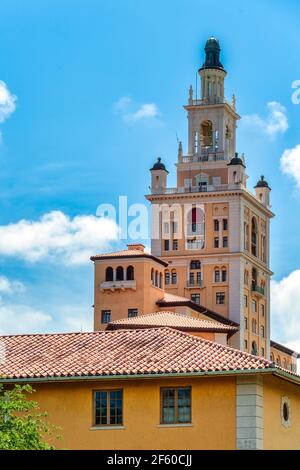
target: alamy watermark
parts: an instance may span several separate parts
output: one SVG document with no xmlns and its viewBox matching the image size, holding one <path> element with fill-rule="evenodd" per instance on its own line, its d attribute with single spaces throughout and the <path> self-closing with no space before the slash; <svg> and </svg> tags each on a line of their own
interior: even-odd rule
<svg viewBox="0 0 300 470">
<path fill-rule="evenodd" d="M 300 104 L 300 80 L 296 80 L 292 82 L 292 89 L 296 90 L 292 93 L 292 95 L 291 100 L 293 104 L 298 105 Z"/>
<path fill-rule="evenodd" d="M 123 240 L 129 239 L 133 240 L 144 239 L 149 239 L 149 232 L 152 240 L 169 239 L 172 234 L 172 238 L 181 239 L 186 238 L 186 236 L 195 236 L 199 242 L 204 239 L 205 227 L 205 213 L 204 204 L 180 204 L 176 203 L 172 204 L 151 204 L 151 223 L 150 225 L 149 206 L 145 204 L 139 203 L 128 205 L 128 200 L 127 196 L 119 196 L 119 207 L 117 208 L 111 204 L 102 204 L 98 206 L 96 213 L 98 217 L 114 221 L 118 225 L 119 229 L 118 239 Z"/>
</svg>

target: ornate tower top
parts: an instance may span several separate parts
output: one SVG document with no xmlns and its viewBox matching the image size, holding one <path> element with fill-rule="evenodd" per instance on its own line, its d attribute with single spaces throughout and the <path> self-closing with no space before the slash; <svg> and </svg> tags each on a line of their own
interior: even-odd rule
<svg viewBox="0 0 300 470">
<path fill-rule="evenodd" d="M 221 50 L 219 42 L 215 37 L 210 37 L 207 41 L 205 47 L 205 54 L 206 54 L 204 63 L 200 70 L 205 69 L 219 69 L 224 70 L 224 68 L 221 62 L 220 61 L 220 54 Z"/>
</svg>

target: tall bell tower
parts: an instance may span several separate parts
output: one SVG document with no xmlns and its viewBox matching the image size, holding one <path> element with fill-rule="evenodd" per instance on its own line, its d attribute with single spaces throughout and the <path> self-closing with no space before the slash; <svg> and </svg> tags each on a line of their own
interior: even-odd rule
<svg viewBox="0 0 300 470">
<path fill-rule="evenodd" d="M 240 324 L 239 332 L 232 338 L 232 346 L 267 357 L 270 351 L 269 290 L 271 272 L 269 268 L 269 221 L 273 215 L 270 209 L 269 186 L 264 177 L 257 183 L 254 195 L 247 187 L 246 163 L 244 155 L 236 152 L 236 135 L 237 123 L 240 118 L 236 110 L 235 95 L 229 102 L 225 98 L 225 79 L 227 74 L 220 60 L 221 47 L 218 40 L 212 36 L 205 44 L 205 61 L 198 71 L 201 82 L 201 95 L 195 97 L 193 87 L 189 88 L 188 101 L 184 108 L 187 112 L 188 124 L 187 149 L 185 153 L 183 143 L 179 142 L 176 166 L 177 172 L 177 185 L 173 188 L 167 187 L 167 171 L 162 161 L 157 162 L 152 169 L 151 194 L 146 197 L 152 203 L 152 254 L 161 258 L 168 263 L 165 273 L 165 288 L 168 292 L 187 298 Z"/>
</svg>

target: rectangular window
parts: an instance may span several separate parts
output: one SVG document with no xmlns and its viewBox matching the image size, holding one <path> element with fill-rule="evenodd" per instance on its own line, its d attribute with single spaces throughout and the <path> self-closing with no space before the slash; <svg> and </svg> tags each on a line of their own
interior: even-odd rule
<svg viewBox="0 0 300 470">
<path fill-rule="evenodd" d="M 257 312 L 257 302 L 256 300 L 252 300 L 251 307 L 252 312 L 255 313 Z"/>
<path fill-rule="evenodd" d="M 261 326 L 261 337 L 264 338 L 265 336 L 265 330 L 264 326 Z"/>
<path fill-rule="evenodd" d="M 101 313 L 101 322 L 102 324 L 106 324 L 110 322 L 111 320 L 111 311 L 109 310 L 102 310 Z"/>
<path fill-rule="evenodd" d="M 248 328 L 248 321 L 247 317 L 244 317 L 244 325 L 246 331 Z"/>
<path fill-rule="evenodd" d="M 123 425 L 123 395 L 122 390 L 100 390 L 94 392 L 94 419 L 93 426 L 104 426 Z"/>
<path fill-rule="evenodd" d="M 223 269 L 222 272 L 222 282 L 226 282 L 227 280 L 227 270 Z"/>
<path fill-rule="evenodd" d="M 228 219 L 223 219 L 223 229 L 224 231 L 228 230 Z"/>
<path fill-rule="evenodd" d="M 170 274 L 169 272 L 165 272 L 165 285 L 169 285 L 170 283 Z"/>
<path fill-rule="evenodd" d="M 176 251 L 178 250 L 178 241 L 179 240 L 175 239 L 173 241 L 173 250 Z"/>
<path fill-rule="evenodd" d="M 163 225 L 163 230 L 164 234 L 169 234 L 169 224 L 168 222 L 164 222 Z"/>
<path fill-rule="evenodd" d="M 265 308 L 264 304 L 261 304 L 261 314 L 264 318 L 265 312 Z"/>
<path fill-rule="evenodd" d="M 217 237 L 215 238 L 214 239 L 214 248 L 219 248 L 219 238 Z"/>
<path fill-rule="evenodd" d="M 173 233 L 177 233 L 178 231 L 178 222 L 174 221 L 172 221 L 172 229 Z"/>
<path fill-rule="evenodd" d="M 182 388 L 161 388 L 161 424 L 172 424 L 191 423 L 191 387 L 186 387 Z"/>
<path fill-rule="evenodd" d="M 228 247 L 228 237 L 223 237 L 223 247 L 226 248 Z"/>
<path fill-rule="evenodd" d="M 190 285 L 194 285 L 194 281 L 195 281 L 194 277 L 194 273 L 190 273 L 189 278 L 189 283 Z"/>
<path fill-rule="evenodd" d="M 219 231 L 219 220 L 215 219 L 214 222 L 214 231 Z"/>
<path fill-rule="evenodd" d="M 195 303 L 199 305 L 200 305 L 200 294 L 191 294 L 191 300 Z"/>
<path fill-rule="evenodd" d="M 214 277 L 216 283 L 220 282 L 220 272 L 219 270 L 215 270 Z"/>
<path fill-rule="evenodd" d="M 202 282 L 202 276 L 201 272 L 197 272 L 197 285 L 200 286 Z"/>
<path fill-rule="evenodd" d="M 246 295 L 244 295 L 244 307 L 247 307 L 248 305 L 248 296 Z"/>
<path fill-rule="evenodd" d="M 169 240 L 164 240 L 164 249 L 165 251 L 169 251 L 170 244 Z"/>
<path fill-rule="evenodd" d="M 216 304 L 221 305 L 225 304 L 225 293 L 223 292 L 217 292 L 216 295 Z"/>
<path fill-rule="evenodd" d="M 130 308 L 132 309 L 128 309 L 128 318 L 130 318 L 137 317 L 138 315 L 138 309 L 134 308 Z"/>
</svg>

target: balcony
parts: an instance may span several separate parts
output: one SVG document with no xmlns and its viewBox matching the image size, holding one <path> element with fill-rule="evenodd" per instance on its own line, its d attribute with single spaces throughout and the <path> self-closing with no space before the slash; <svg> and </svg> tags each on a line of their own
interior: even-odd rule
<svg viewBox="0 0 300 470">
<path fill-rule="evenodd" d="M 245 189 L 241 183 L 235 183 L 233 184 L 209 185 L 192 186 L 186 187 L 165 188 L 151 189 L 151 194 L 154 195 L 183 194 L 186 193 L 213 192 L 226 191 Z"/>
<path fill-rule="evenodd" d="M 205 244 L 204 240 L 198 240 L 196 241 L 186 242 L 186 250 L 199 250 L 203 249 Z"/>
<path fill-rule="evenodd" d="M 208 150 L 204 150 L 194 155 L 183 156 L 179 157 L 179 163 L 185 163 L 206 162 L 227 161 L 231 159 L 225 155 L 224 152 L 219 152 L 211 148 L 206 149 Z"/>
<path fill-rule="evenodd" d="M 188 280 L 186 286 L 188 288 L 199 288 L 203 287 L 203 283 L 202 279 L 198 280 Z"/>
<path fill-rule="evenodd" d="M 130 289 L 135 291 L 136 289 L 136 281 L 134 280 L 123 280 L 119 281 L 105 281 L 99 284 L 101 285 L 99 286 L 101 291 L 105 291 L 109 290 L 113 292 L 117 290 L 124 291 Z"/>
<path fill-rule="evenodd" d="M 252 284 L 251 288 L 252 292 L 254 292 L 262 296 L 266 295 L 265 294 L 265 289 L 262 287 L 256 284 Z"/>
</svg>

